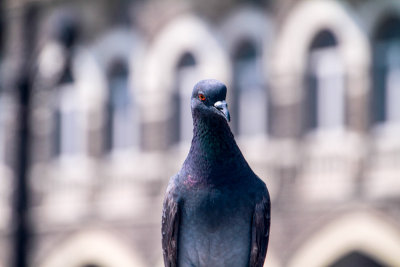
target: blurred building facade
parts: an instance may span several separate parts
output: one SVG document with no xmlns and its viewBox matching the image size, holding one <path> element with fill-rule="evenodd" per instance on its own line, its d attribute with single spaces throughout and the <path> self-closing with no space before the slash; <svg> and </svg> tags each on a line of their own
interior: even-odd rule
<svg viewBox="0 0 400 267">
<path fill-rule="evenodd" d="M 13 239 L 12 198 L 14 190 L 17 107 L 17 96 L 9 81 L 22 57 L 20 46 L 24 41 L 23 14 L 34 5 L 38 13 L 38 28 L 32 31 L 36 41 L 31 46 L 36 55 L 30 117 L 32 146 L 29 173 L 30 202 L 29 207 L 32 230 L 30 261 L 34 267 L 139 267 L 162 266 L 160 223 L 162 201 L 168 178 L 179 169 L 189 149 L 191 136 L 190 95 L 193 86 L 199 79 L 216 78 L 228 85 L 228 101 L 232 115 L 231 125 L 239 145 L 254 170 L 268 185 L 272 200 L 272 224 L 270 244 L 265 267 L 297 267 L 400 266 L 400 1 L 396 0 L 312 0 L 196 1 L 170 0 L 166 1 L 46 0 L 3 0 L 0 47 L 0 267 L 10 266 Z"/>
</svg>

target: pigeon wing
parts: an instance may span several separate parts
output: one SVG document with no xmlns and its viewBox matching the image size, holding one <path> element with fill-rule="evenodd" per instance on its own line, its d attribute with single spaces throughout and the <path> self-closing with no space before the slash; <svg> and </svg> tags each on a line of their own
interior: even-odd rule
<svg viewBox="0 0 400 267">
<path fill-rule="evenodd" d="M 179 226 L 180 217 L 178 203 L 174 199 L 173 195 L 173 191 L 174 187 L 172 181 L 167 189 L 166 195 L 164 200 L 162 220 L 162 243 L 164 262 L 164 267 L 177 267 L 178 238 Z"/>
<path fill-rule="evenodd" d="M 250 267 L 261 267 L 263 266 L 267 250 L 269 238 L 270 220 L 270 203 L 269 198 L 264 196 L 261 201 L 256 204 L 254 211 L 252 225 L 252 240 L 251 244 Z"/>
</svg>

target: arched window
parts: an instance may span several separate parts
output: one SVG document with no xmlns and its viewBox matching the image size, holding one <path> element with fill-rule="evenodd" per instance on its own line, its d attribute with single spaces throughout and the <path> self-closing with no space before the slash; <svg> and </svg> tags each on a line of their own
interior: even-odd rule
<svg viewBox="0 0 400 267">
<path fill-rule="evenodd" d="M 67 63 L 67 66 L 58 85 L 55 89 L 56 99 L 56 105 L 54 113 L 55 117 L 55 155 L 58 156 L 74 155 L 82 151 L 82 138 L 80 128 L 80 123 L 79 104 L 77 101 L 77 88 L 75 86 L 70 63 Z"/>
<path fill-rule="evenodd" d="M 395 17 L 388 17 L 380 23 L 375 34 L 373 47 L 374 51 L 373 64 L 373 69 L 374 85 L 371 99 L 372 109 L 372 123 L 379 123 L 385 122 L 394 123 L 400 123 L 400 38 L 400 19 Z"/>
<path fill-rule="evenodd" d="M 236 132 L 241 135 L 252 135 L 265 133 L 267 128 L 267 96 L 263 80 L 262 62 L 261 55 L 254 43 L 248 40 L 243 40 L 237 47 L 234 53 L 234 86 L 235 90 L 233 115 L 237 118 L 237 122 L 234 126 Z"/>
<path fill-rule="evenodd" d="M 5 150 L 5 126 L 4 128 L 5 122 L 5 118 L 7 114 L 4 113 L 6 112 L 0 112 L 0 162 L 3 163 L 4 163 Z M 4 110 L 4 99 L 1 92 L 0 93 L 0 110 Z M 1 91 L 1 87 L 0 89 Z"/>
<path fill-rule="evenodd" d="M 356 266 L 369 267 L 385 267 L 387 266 L 368 256 L 363 253 L 355 251 L 349 253 L 336 261 L 332 264 L 328 266 L 331 267 L 352 267 Z"/>
<path fill-rule="evenodd" d="M 4 48 L 5 44 L 4 43 L 4 19 L 2 16 L 0 19 L 0 162 L 4 163 L 5 153 L 5 149 L 6 143 L 5 145 L 6 125 L 6 116 L 10 114 L 6 114 L 6 106 L 7 104 L 4 98 L 3 94 L 4 82 L 5 78 L 4 71 L 3 72 L 4 67 L 3 66 L 5 53 Z"/>
<path fill-rule="evenodd" d="M 309 51 L 306 78 L 305 111 L 307 126 L 307 130 L 327 130 L 340 129 L 344 127 L 345 95 L 345 84 L 343 64 L 339 52 L 337 38 L 328 30 L 321 30 L 315 37 L 311 43 Z"/>
<path fill-rule="evenodd" d="M 179 129 L 179 132 L 175 132 L 175 137 L 173 141 L 190 141 L 192 134 L 192 129 L 191 104 L 191 94 L 194 86 L 198 81 L 198 76 L 197 65 L 196 61 L 194 57 L 190 52 L 185 52 L 181 57 L 178 62 L 176 69 L 176 89 L 177 87 L 175 98 L 176 102 L 174 114 L 174 118 L 175 122 L 174 125 L 175 129 Z"/>
<path fill-rule="evenodd" d="M 118 59 L 111 63 L 107 73 L 108 83 L 108 96 L 107 107 L 106 148 L 109 152 L 117 150 L 125 149 L 133 145 L 136 138 L 135 136 L 132 105 L 132 96 L 130 92 L 129 81 L 129 72 L 128 67 L 122 59 Z"/>
<path fill-rule="evenodd" d="M 49 73 L 43 73 L 43 75 L 51 77 L 56 83 L 54 87 L 54 94 L 55 98 L 53 102 L 54 106 L 54 142 L 53 151 L 55 156 L 68 156 L 75 155 L 83 150 L 82 145 L 83 138 L 81 129 L 80 129 L 82 117 L 79 111 L 78 91 L 74 75 L 73 64 L 76 53 L 76 45 L 79 34 L 79 23 L 71 10 L 61 10 L 60 13 L 55 13 L 49 22 L 51 23 L 50 32 L 48 43 L 50 45 L 44 47 L 42 62 L 45 66 L 42 69 Z"/>
</svg>

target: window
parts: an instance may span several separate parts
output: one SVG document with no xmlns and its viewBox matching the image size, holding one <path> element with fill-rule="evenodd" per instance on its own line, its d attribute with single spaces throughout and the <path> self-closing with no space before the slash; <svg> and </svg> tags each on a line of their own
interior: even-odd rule
<svg viewBox="0 0 400 267">
<path fill-rule="evenodd" d="M 0 162 L 4 162 L 5 158 L 5 149 L 6 143 L 5 145 L 6 139 L 5 141 L 6 135 L 6 117 L 10 114 L 7 114 L 6 106 L 7 104 L 3 95 L 4 75 L 4 71 L 0 71 Z M 3 70 L 2 66 L 4 62 L 4 19 L 0 17 L 0 70 Z"/>
<path fill-rule="evenodd" d="M 267 128 L 267 95 L 263 81 L 263 77 L 261 53 L 256 48 L 255 44 L 247 40 L 240 42 L 234 54 L 234 107 L 233 114 L 237 121 L 234 125 L 234 128 L 237 133 L 241 135 L 252 135 L 265 133 Z"/>
<path fill-rule="evenodd" d="M 388 17 L 380 25 L 374 39 L 374 56 L 373 69 L 374 85 L 371 99 L 372 109 L 372 114 L 371 118 L 373 123 L 381 123 L 385 122 L 394 123 L 400 123 L 400 105 L 398 104 L 400 101 L 400 19 L 392 17 Z"/>
<path fill-rule="evenodd" d="M 0 111 L 3 111 L 1 112 L 0 113 L 0 162 L 3 163 L 5 159 L 5 132 L 6 126 L 5 128 L 6 118 L 7 114 L 6 113 L 4 97 L 0 94 Z"/>
<path fill-rule="evenodd" d="M 306 77 L 306 89 L 305 110 L 307 126 L 308 130 L 325 130 L 342 129 L 345 123 L 344 119 L 345 103 L 345 84 L 343 64 L 341 60 L 337 42 L 335 37 L 330 31 L 324 30 L 318 33 L 311 44 L 308 59 L 308 65 Z"/>
<path fill-rule="evenodd" d="M 135 125 L 132 107 L 132 96 L 130 92 L 129 81 L 129 75 L 128 68 L 123 60 L 117 60 L 112 63 L 108 71 L 108 97 L 107 108 L 106 147 L 108 151 L 112 151 L 125 149 L 134 145 L 134 142 L 136 138 L 136 132 L 134 131 Z"/>
<path fill-rule="evenodd" d="M 54 103 L 54 144 L 53 148 L 54 155 L 59 157 L 75 155 L 82 152 L 83 140 L 81 125 L 82 116 L 80 112 L 78 92 L 73 74 L 73 63 L 79 26 L 72 13 L 63 11 L 54 15 L 49 22 L 51 26 L 48 46 L 46 46 L 40 62 L 43 73 L 46 77 L 57 81 L 54 91 L 55 98 Z"/>
<path fill-rule="evenodd" d="M 82 151 L 82 139 L 80 125 L 80 117 L 77 99 L 77 91 L 72 76 L 70 68 L 68 67 L 65 72 L 58 87 L 55 89 L 57 98 L 56 100 L 55 117 L 55 155 L 58 156 L 74 155 Z"/>
<path fill-rule="evenodd" d="M 196 61 L 194 57 L 190 52 L 185 52 L 178 62 L 176 72 L 176 92 L 175 99 L 177 103 L 175 106 L 174 117 L 175 122 L 174 126 L 180 131 L 175 133 L 174 141 L 190 141 L 192 137 L 192 128 L 193 128 L 191 112 L 191 95 L 194 85 L 198 82 L 199 78 Z"/>
</svg>

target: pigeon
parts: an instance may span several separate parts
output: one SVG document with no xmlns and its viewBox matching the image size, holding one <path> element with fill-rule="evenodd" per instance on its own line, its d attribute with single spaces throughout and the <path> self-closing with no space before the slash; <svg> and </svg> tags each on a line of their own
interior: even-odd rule
<svg viewBox="0 0 400 267">
<path fill-rule="evenodd" d="M 271 204 L 268 190 L 264 182 L 252 171 L 238 147 L 228 124 L 230 117 L 226 100 L 227 87 L 217 80 L 211 79 L 199 81 L 194 87 L 191 97 L 191 107 L 193 122 L 193 135 L 190 150 L 179 172 L 170 179 L 166 192 L 163 205 L 162 226 L 162 243 L 164 263 L 165 267 L 262 267 L 266 256 L 269 238 Z"/>
</svg>

